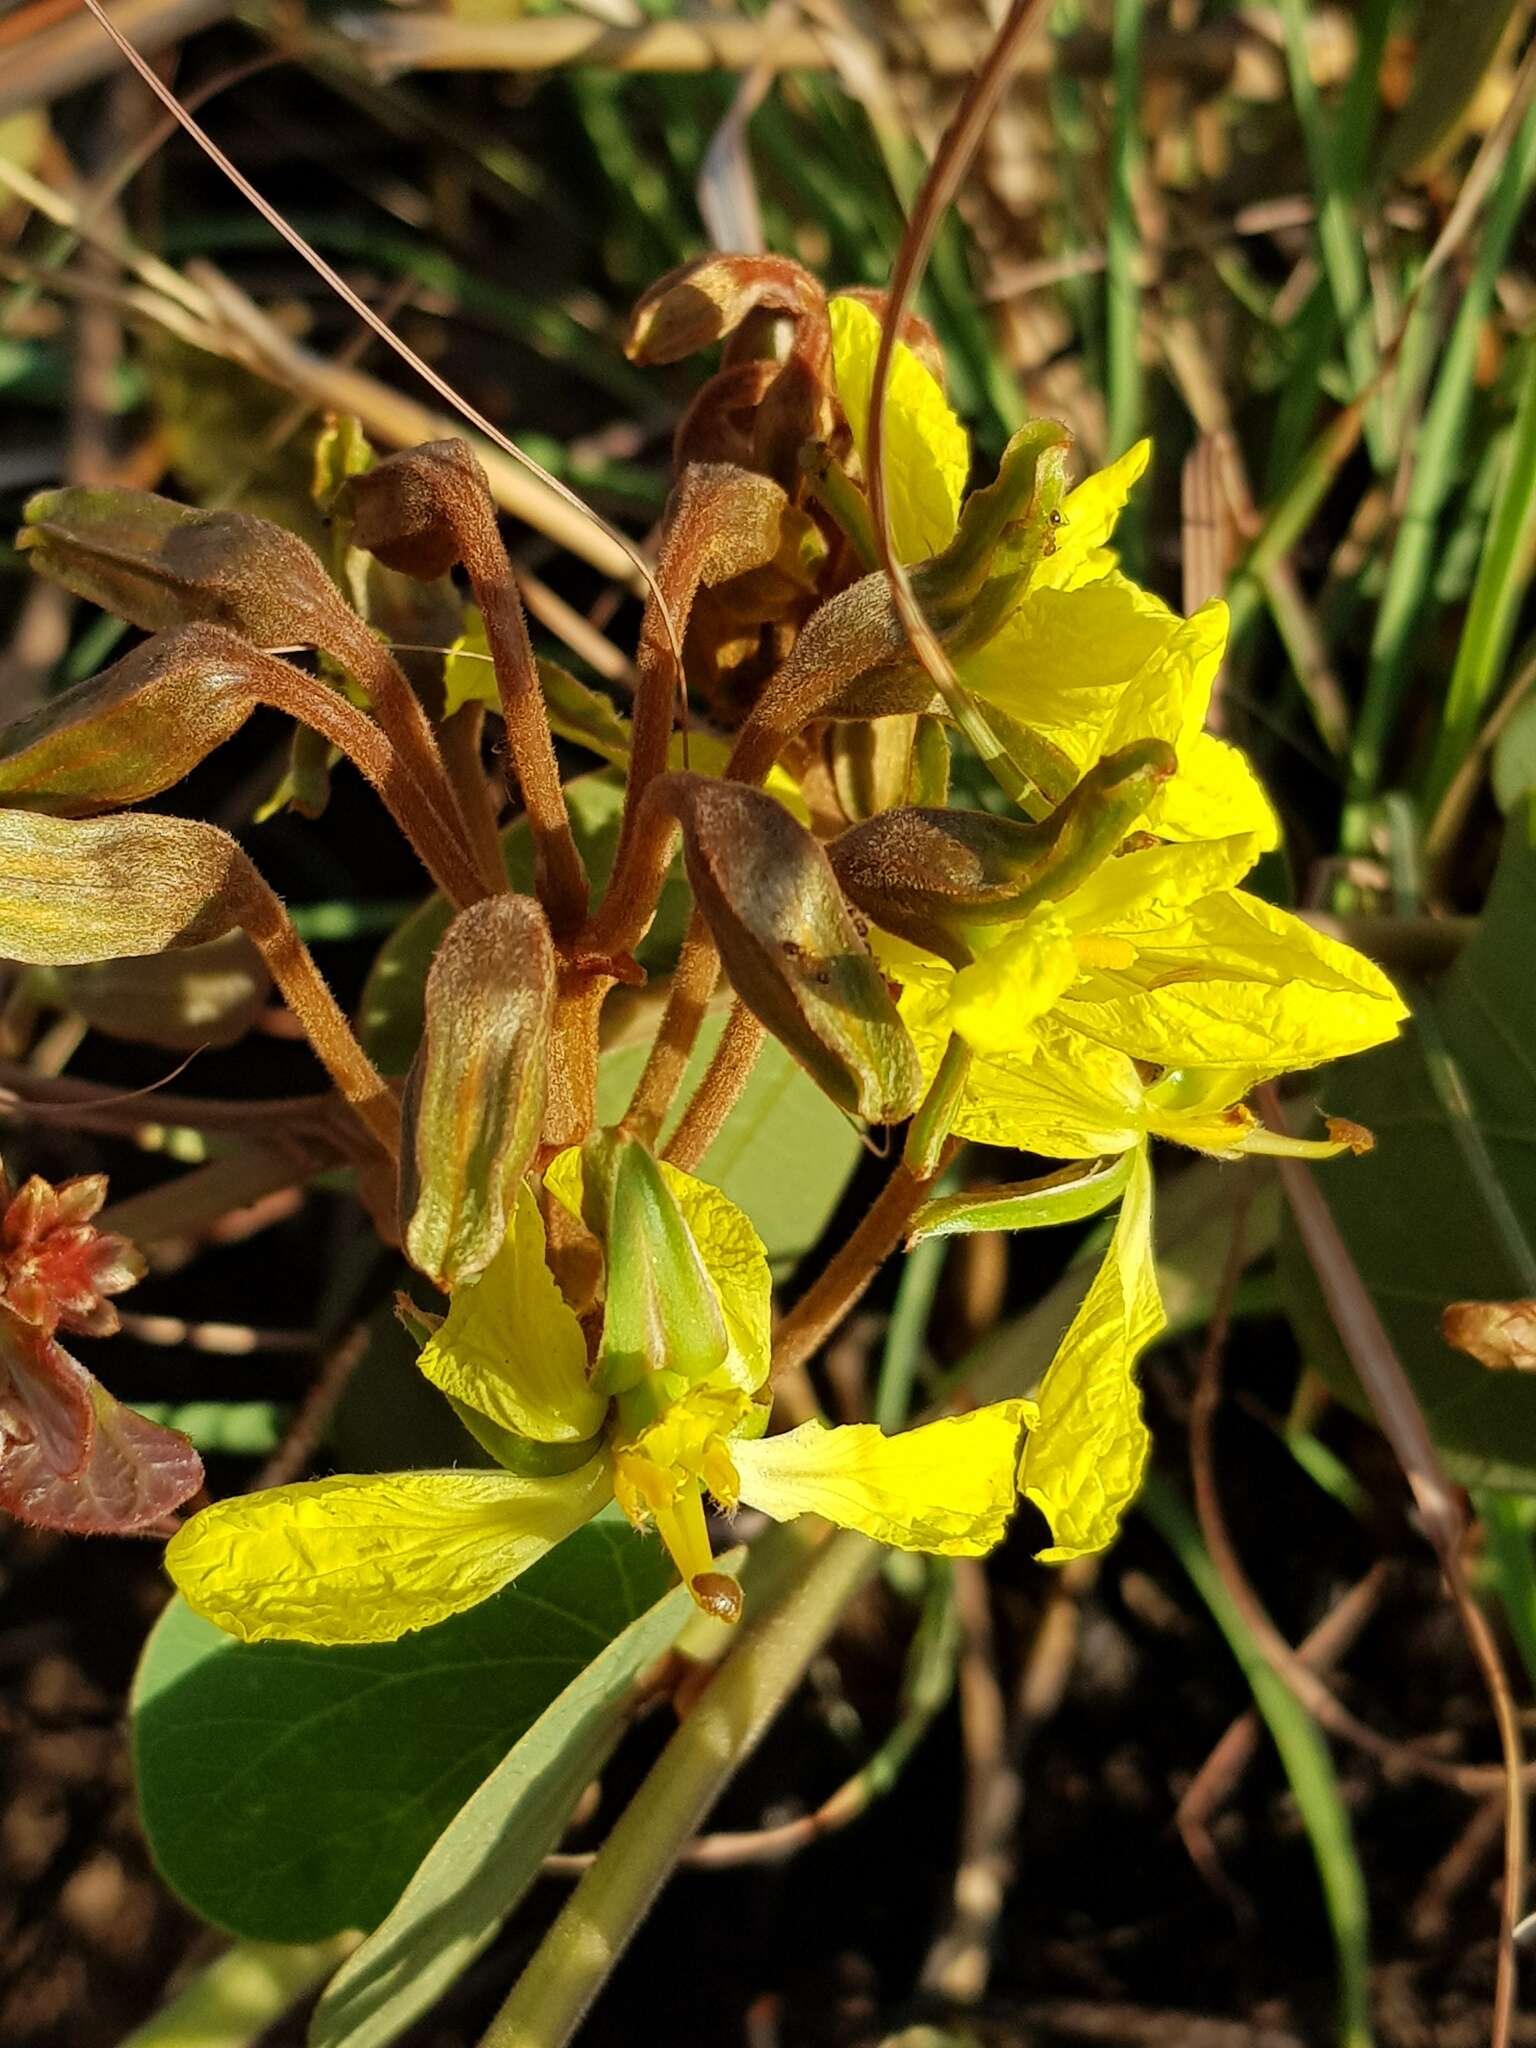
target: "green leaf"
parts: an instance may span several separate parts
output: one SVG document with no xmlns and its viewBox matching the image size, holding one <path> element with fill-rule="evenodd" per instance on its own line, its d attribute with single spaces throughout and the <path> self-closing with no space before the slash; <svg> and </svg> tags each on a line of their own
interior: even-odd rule
<svg viewBox="0 0 1536 2048">
<path fill-rule="evenodd" d="M 782 1276 L 816 1243 L 836 1207 L 861 1150 L 858 1133 L 778 1041 L 769 1036 L 764 1043 L 748 1083 L 725 1126 L 695 1170 L 745 1212 L 764 1243 L 771 1268 Z M 619 1122 L 646 1061 L 647 1042 L 605 1053 L 599 1069 L 598 1118 L 603 1125 Z M 723 1013 L 707 1018 L 678 1094 L 678 1105 L 685 1104 L 704 1072 L 725 1024 Z"/>
<path fill-rule="evenodd" d="M 1373 1154 L 1318 1169 L 1330 1207 L 1402 1359 L 1446 1466 L 1458 1483 L 1516 1490 L 1536 1488 L 1536 1381 L 1516 1373 L 1493 1373 L 1444 1344 L 1439 1333 L 1440 1312 L 1452 1300 L 1508 1300 L 1536 1294 L 1536 1025 L 1530 998 L 1530 934 L 1536 926 L 1536 808 L 1526 802 L 1508 820 L 1503 856 L 1477 934 L 1447 976 L 1415 1001 L 1415 1022 L 1402 1039 L 1328 1073 L 1327 1106 L 1371 1127 L 1378 1141 Z M 1283 1243 L 1282 1288 L 1310 1360 L 1346 1399 L 1368 1412 L 1292 1230 Z"/>
<path fill-rule="evenodd" d="M 383 2048 L 432 2005 L 485 1947 L 537 1877 L 543 1857 L 556 1846 L 578 1798 L 603 1767 L 622 1731 L 635 1680 L 669 1645 L 694 1612 L 688 1589 L 678 1585 L 616 1637 L 557 1697 L 449 1823 L 432 1847 L 393 1910 L 329 1984 L 310 2025 L 309 2048 Z"/>
<path fill-rule="evenodd" d="M 931 1200 L 918 1210 L 908 1231 L 909 1247 L 930 1238 L 989 1231 L 1030 1229 L 1083 1220 L 1101 1212 L 1119 1198 L 1128 1183 L 1135 1154 L 1128 1152 L 1084 1170 L 1078 1164 L 1034 1181 L 977 1188 Z"/>
<path fill-rule="evenodd" d="M 371 1057 L 386 1075 L 404 1074 L 411 1062 L 423 1031 L 425 978 L 433 955 L 451 919 L 452 908 L 439 893 L 421 904 L 388 938 L 375 959 L 360 1001 L 360 1035 Z M 616 849 L 623 798 L 623 780 L 606 770 L 575 778 L 565 785 L 573 832 L 596 889 L 605 885 Z M 656 917 L 637 955 L 651 973 L 668 972 L 680 946 L 688 912 L 687 892 L 679 872 L 665 885 Z M 533 856 L 526 820 L 518 819 L 501 834 L 503 855 L 511 889 L 522 895 L 533 894 Z"/>
<path fill-rule="evenodd" d="M 157 1866 L 173 1890 L 205 1917 L 239 1935 L 277 1942 L 314 1942 L 349 1927 L 374 1928 L 388 1914 L 436 1837 L 493 1766 L 597 1655 L 663 1592 L 670 1572 L 663 1553 L 619 1523 L 602 1522 L 581 1530 L 504 1592 L 464 1615 L 387 1645 L 325 1649 L 293 1644 L 241 1645 L 173 1601 L 147 1643 L 134 1684 L 132 1741 L 141 1817 Z"/>
</svg>

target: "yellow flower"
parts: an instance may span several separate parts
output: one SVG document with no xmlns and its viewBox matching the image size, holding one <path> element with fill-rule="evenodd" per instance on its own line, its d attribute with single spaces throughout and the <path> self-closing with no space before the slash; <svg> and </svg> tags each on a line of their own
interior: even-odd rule
<svg viewBox="0 0 1536 2048">
<path fill-rule="evenodd" d="M 271 1638 L 327 1643 L 384 1641 L 444 1619 L 494 1594 L 614 1498 L 636 1526 L 654 1525 L 702 1607 L 733 1619 L 740 1595 L 713 1570 L 703 1502 L 752 1505 L 783 1521 L 811 1512 L 899 1547 L 976 1556 L 997 1542 L 1016 1501 L 1016 1467 L 1025 1403 L 1013 1400 L 888 1437 L 869 1425 L 829 1431 L 814 1425 L 762 1440 L 770 1349 L 770 1278 L 761 1242 L 743 1214 L 711 1186 L 663 1163 L 660 1169 L 716 1295 L 727 1346 L 723 1363 L 648 1414 L 622 1394 L 610 1403 L 590 1385 L 585 1334 L 547 1269 L 543 1221 L 530 1188 L 521 1188 L 504 1248 L 481 1276 L 455 1294 L 448 1314 L 424 1347 L 418 1363 L 484 1442 L 517 1468 L 495 1472 L 442 1471 L 325 1479 L 218 1503 L 190 1519 L 167 1546 L 167 1567 L 190 1606 L 244 1640 Z M 557 1198 L 580 1213 L 582 1155 L 568 1151 L 553 1162 L 545 1181 Z"/>
<path fill-rule="evenodd" d="M 994 637 L 957 664 L 962 684 L 1056 748 L 1079 778 L 1100 759 L 1137 739 L 1160 738 L 1175 746 L 1180 771 L 1156 798 L 1146 821 L 1148 829 L 1168 839 L 1207 839 L 1252 832 L 1263 850 L 1278 843 L 1278 824 L 1262 787 L 1241 752 L 1202 730 L 1229 629 L 1226 606 L 1215 600 L 1187 621 L 1122 574 L 1108 544 L 1120 512 L 1147 465 L 1151 444 L 1144 440 L 1067 495 L 1052 552 L 1041 559 Z M 931 373 L 903 343 L 894 352 L 886 409 L 886 465 L 893 538 L 900 559 L 909 565 L 931 558 L 954 537 L 968 464 L 965 432 Z M 837 390 L 867 472 L 869 395 L 880 329 L 874 315 L 861 301 L 833 299 L 831 311 Z"/>
<path fill-rule="evenodd" d="M 968 935 L 978 956 L 962 969 L 878 930 L 871 939 L 885 971 L 902 985 L 900 1011 L 930 1076 L 954 1032 L 975 1055 L 953 1128 L 962 1136 L 1068 1159 L 1122 1151 L 1152 1134 L 1223 1155 L 1276 1148 L 1239 1103 L 1258 1080 L 1315 1066 L 1392 1038 L 1407 1010 L 1389 981 L 1365 957 L 1235 886 L 1257 851 L 1251 836 L 1200 844 L 1152 846 L 1112 858 L 1060 902 L 1042 905 L 1012 926 L 975 926 Z M 1202 1078 L 1148 1085 L 1141 1065 Z"/>
</svg>

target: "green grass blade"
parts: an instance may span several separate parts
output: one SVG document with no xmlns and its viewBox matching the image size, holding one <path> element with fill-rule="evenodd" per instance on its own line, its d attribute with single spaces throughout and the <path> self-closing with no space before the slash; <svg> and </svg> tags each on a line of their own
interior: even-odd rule
<svg viewBox="0 0 1536 2048">
<path fill-rule="evenodd" d="M 1511 1634 L 1532 1686 L 1536 1686 L 1536 1556 L 1533 1552 L 1529 1500 L 1506 1493 L 1486 1490 L 1477 1492 L 1474 1502 L 1486 1536 L 1487 1561 Z"/>
<path fill-rule="evenodd" d="M 1292 96 L 1303 137 L 1318 209 L 1317 228 L 1319 251 L 1338 323 L 1352 387 L 1359 392 L 1372 384 L 1379 362 L 1368 279 L 1356 210 L 1355 167 L 1365 159 L 1358 135 L 1366 105 L 1363 93 L 1352 94 L 1352 104 L 1363 111 L 1346 143 L 1335 131 L 1312 78 L 1307 43 L 1307 0 L 1281 0 L 1280 8 Z M 1373 79 L 1388 10 L 1378 2 L 1370 11 L 1371 23 L 1363 34 L 1356 75 Z M 1367 418 L 1366 439 L 1378 472 L 1386 467 L 1390 459 L 1376 406 Z"/>
<path fill-rule="evenodd" d="M 1531 578 L 1533 542 L 1536 538 L 1536 342 L 1527 341 L 1516 418 L 1488 525 L 1447 696 L 1443 723 L 1424 801 L 1427 813 L 1438 804 L 1476 735 L 1504 671 L 1521 603 Z"/>
<path fill-rule="evenodd" d="M 1142 152 L 1139 126 L 1144 0 L 1115 0 L 1112 22 L 1114 108 L 1111 141 L 1109 213 L 1106 228 L 1106 316 L 1108 451 L 1112 458 L 1124 452 L 1141 434 L 1146 408 L 1145 378 L 1140 349 L 1142 312 L 1140 279 L 1141 239 L 1136 209 L 1136 188 L 1141 172 Z M 1118 540 L 1133 575 L 1139 543 L 1128 509 L 1122 516 Z"/>
<path fill-rule="evenodd" d="M 1356 816 L 1346 819 L 1346 843 L 1359 850 L 1363 807 L 1377 793 L 1384 759 L 1410 673 L 1414 647 L 1419 644 L 1424 594 L 1430 585 L 1443 508 L 1462 466 L 1465 429 L 1471 406 L 1479 336 L 1491 305 L 1494 286 L 1536 174 L 1536 113 L 1523 120 L 1493 190 L 1476 259 L 1465 286 L 1418 438 L 1412 477 L 1376 620 L 1366 687 L 1351 755 L 1351 789 Z"/>
<path fill-rule="evenodd" d="M 1316 1724 L 1270 1667 L 1223 1584 L 1185 1504 L 1168 1484 L 1154 1474 L 1147 1482 L 1138 1505 L 1167 1544 L 1206 1605 L 1250 1684 L 1257 1708 L 1274 1740 L 1316 1861 L 1338 1956 L 1340 2048 L 1373 2048 L 1369 1994 L 1369 1910 L 1363 1875 L 1329 1752 Z"/>
</svg>

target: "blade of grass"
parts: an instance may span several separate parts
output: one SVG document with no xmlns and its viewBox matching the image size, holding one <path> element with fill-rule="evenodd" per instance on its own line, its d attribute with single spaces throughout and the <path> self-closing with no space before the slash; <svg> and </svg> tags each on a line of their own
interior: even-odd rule
<svg viewBox="0 0 1536 2048">
<path fill-rule="evenodd" d="M 1494 286 L 1536 175 L 1536 112 L 1523 119 L 1494 186 L 1477 255 L 1463 292 L 1417 441 L 1412 477 L 1376 620 L 1366 687 L 1351 753 L 1351 809 L 1345 820 L 1345 850 L 1359 851 L 1367 837 L 1367 806 L 1379 788 L 1384 758 L 1402 702 L 1420 632 L 1424 595 L 1430 584 L 1442 510 L 1460 471 L 1481 331 L 1492 304 Z"/>
<path fill-rule="evenodd" d="M 1536 1687 L 1536 1556 L 1533 1552 L 1531 1524 L 1527 1502 L 1508 1494 L 1483 1491 L 1475 1497 L 1475 1506 L 1485 1534 L 1488 1562 L 1510 1632 L 1532 1685 Z"/>
<path fill-rule="evenodd" d="M 1109 171 L 1110 191 L 1105 244 L 1108 455 L 1117 458 L 1140 436 L 1146 409 L 1145 377 L 1141 356 L 1141 239 L 1135 199 L 1142 161 L 1140 126 L 1144 0 L 1115 0 L 1112 18 L 1113 107 Z M 1132 506 L 1121 517 L 1119 543 L 1132 575 L 1139 541 L 1130 522 Z"/>
<path fill-rule="evenodd" d="M 1519 402 L 1510 443 L 1489 518 L 1475 582 L 1449 686 L 1439 740 L 1424 794 L 1424 809 L 1431 812 L 1443 796 L 1467 752 L 1505 668 L 1521 604 L 1531 578 L 1533 542 L 1536 538 L 1536 340 L 1524 343 Z"/>
<path fill-rule="evenodd" d="M 1328 1749 L 1314 1722 L 1271 1668 L 1223 1584 L 1184 1503 L 1166 1481 L 1154 1473 L 1147 1481 L 1137 1505 L 1173 1554 L 1205 1604 L 1243 1672 L 1280 1757 L 1316 1862 L 1338 1959 L 1340 2048 L 1371 2048 L 1369 1910 L 1363 1874 Z"/>
<path fill-rule="evenodd" d="M 1352 386 L 1358 392 L 1371 384 L 1378 370 L 1378 354 L 1365 261 L 1357 213 L 1357 170 L 1365 156 L 1360 141 L 1364 117 L 1357 117 L 1347 144 L 1335 130 L 1313 80 L 1307 48 L 1307 0 L 1281 0 L 1280 9 L 1291 89 L 1318 203 L 1317 238 Z M 1373 82 L 1390 9 L 1376 0 L 1363 26 L 1355 76 Z M 1391 457 L 1382 429 L 1379 406 L 1373 405 L 1366 420 L 1366 441 L 1378 472 L 1389 466 Z M 1364 108 L 1363 94 L 1354 95 L 1354 105 Z"/>
</svg>

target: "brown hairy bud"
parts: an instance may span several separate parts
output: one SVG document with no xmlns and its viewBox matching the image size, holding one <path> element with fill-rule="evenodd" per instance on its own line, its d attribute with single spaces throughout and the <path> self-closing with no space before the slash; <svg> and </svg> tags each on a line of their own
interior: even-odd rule
<svg viewBox="0 0 1536 2048">
<path fill-rule="evenodd" d="M 1163 741 L 1138 742 L 1101 761 L 1047 818 L 1034 824 L 986 813 L 923 808 L 889 810 L 849 830 L 832 843 L 828 856 L 839 884 L 853 902 L 880 926 L 959 965 L 971 958 L 966 927 L 1017 919 L 1041 902 L 1066 895 L 1116 850 L 1176 766 L 1175 755 Z"/>
<path fill-rule="evenodd" d="M 1509 1301 L 1466 1301 L 1449 1304 L 1442 1313 L 1440 1327 L 1445 1342 L 1493 1371 L 1511 1369 L 1526 1372 L 1536 1370 L 1536 1300 L 1526 1298 Z"/>
<path fill-rule="evenodd" d="M 636 363 L 657 364 L 674 362 L 718 342 L 758 309 L 826 323 L 826 294 L 819 282 L 798 263 L 783 257 L 723 254 L 702 258 L 667 273 L 643 294 L 635 306 L 624 351 Z"/>
<path fill-rule="evenodd" d="M 0 800 L 10 806 L 80 817 L 134 803 L 168 789 L 239 729 L 261 696 L 254 680 L 265 658 L 235 633 L 216 625 L 192 624 L 155 635 L 108 669 L 49 700 L 35 712 L 0 731 Z"/>
<path fill-rule="evenodd" d="M 922 1091 L 918 1059 L 876 964 L 867 951 L 820 845 L 774 799 L 745 785 L 676 774 L 663 779 L 665 801 L 682 828 L 687 875 L 737 994 L 840 1107 L 876 1123 L 895 1123 L 912 1114 Z"/>
<path fill-rule="evenodd" d="M 149 493 L 110 487 L 71 487 L 37 494 L 27 505 L 18 542 L 37 569 L 72 592 L 151 632 L 202 619 L 231 627 L 261 648 L 315 645 L 352 670 L 362 626 L 307 543 L 275 523 L 241 512 L 194 510 Z"/>
<path fill-rule="evenodd" d="M 387 457 L 347 481 L 344 501 L 351 517 L 351 544 L 372 553 L 385 566 L 427 583 L 447 573 L 460 558 L 459 528 L 450 511 L 456 494 L 486 489 L 479 466 L 466 441 L 447 437 Z"/>
<path fill-rule="evenodd" d="M 533 899 L 504 895 L 475 904 L 454 919 L 437 950 L 426 983 L 424 1033 L 408 1078 L 402 1109 L 400 1212 L 402 1243 L 412 1262 L 447 1292 L 483 1271 L 503 1244 L 517 1188 L 537 1149 L 547 1096 L 549 1043 L 555 1004 L 557 967 L 547 919 Z"/>
</svg>

